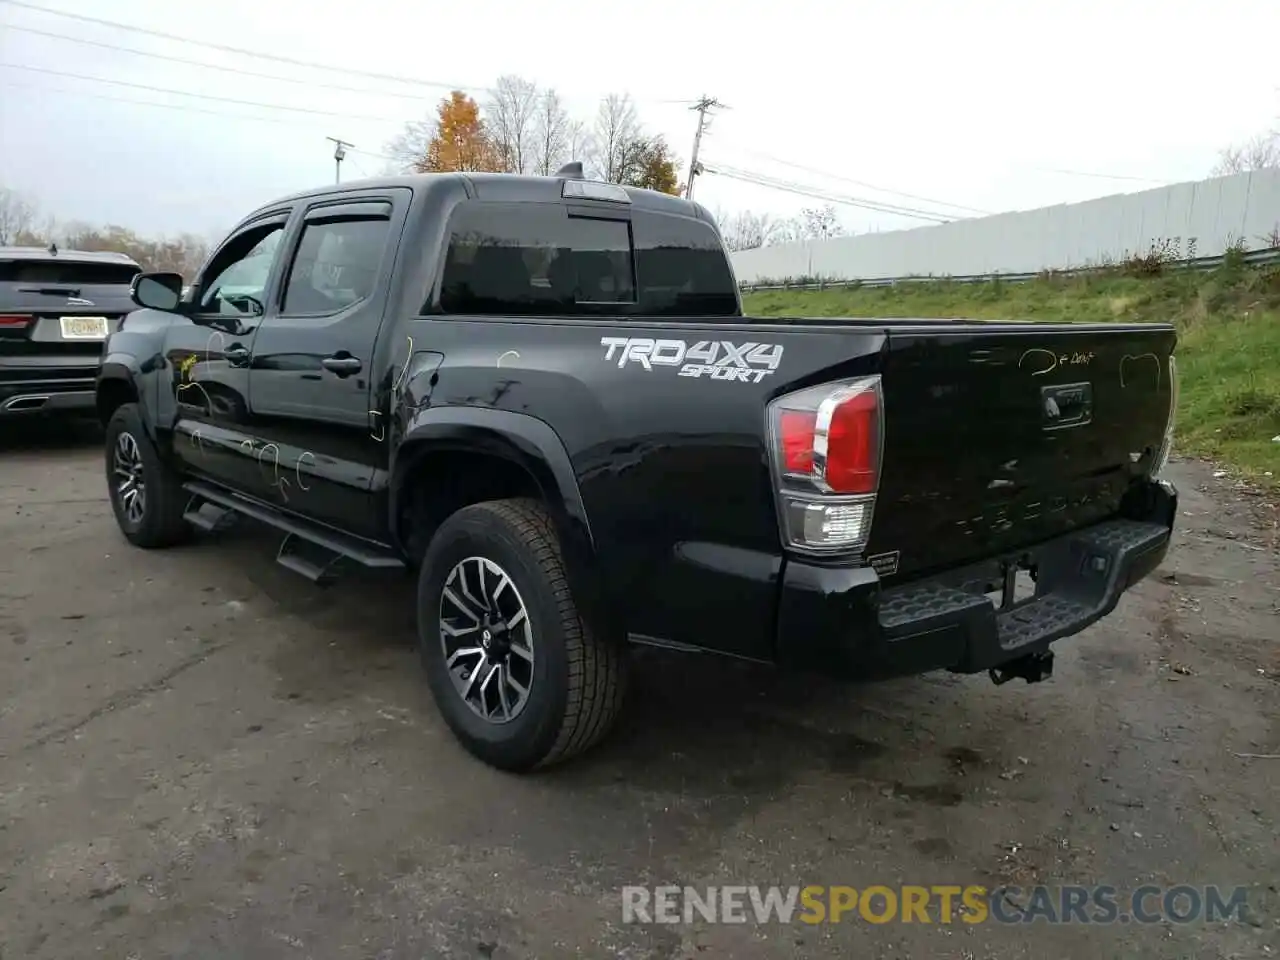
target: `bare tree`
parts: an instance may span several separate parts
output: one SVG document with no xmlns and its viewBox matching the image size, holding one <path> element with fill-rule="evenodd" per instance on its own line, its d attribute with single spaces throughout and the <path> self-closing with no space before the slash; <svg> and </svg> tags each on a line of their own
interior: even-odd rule
<svg viewBox="0 0 1280 960">
<path fill-rule="evenodd" d="M 628 94 L 610 94 L 600 104 L 591 133 L 590 161 L 596 175 L 605 181 L 618 182 L 625 173 L 628 165 L 630 148 L 642 136 L 636 107 Z"/>
<path fill-rule="evenodd" d="M 587 161 L 593 149 L 591 133 L 581 121 L 573 119 L 568 122 L 566 133 L 566 137 L 568 144 L 568 159 Z"/>
<path fill-rule="evenodd" d="M 486 128 L 498 151 L 507 172 L 520 173 L 533 172 L 537 152 L 535 148 L 536 135 L 535 118 L 539 105 L 538 89 L 534 83 L 514 75 L 504 75 L 498 79 L 484 107 Z"/>
<path fill-rule="evenodd" d="M 803 239 L 825 239 L 844 235 L 845 231 L 840 222 L 834 205 L 828 204 L 820 208 L 807 208 L 801 211 L 799 222 L 799 227 Z"/>
<path fill-rule="evenodd" d="M 28 234 L 36 216 L 36 207 L 23 195 L 11 189 L 0 187 L 0 245 L 7 245 L 15 242 L 19 234 Z"/>
<path fill-rule="evenodd" d="M 1220 152 L 1219 160 L 1210 173 L 1215 176 L 1227 175 L 1255 170 L 1280 167 L 1280 128 L 1268 134 L 1260 134 L 1242 144 L 1228 147 Z"/>
<path fill-rule="evenodd" d="M 388 165 L 397 173 L 406 173 L 418 170 L 426 157 L 430 143 L 435 136 L 437 129 L 437 122 L 433 119 L 407 122 L 400 133 L 385 144 L 384 150 L 388 158 Z"/>
<path fill-rule="evenodd" d="M 547 89 L 538 96 L 533 123 L 534 131 L 533 172 L 545 176 L 552 175 L 567 159 L 573 159 L 571 148 L 572 121 L 557 92 L 553 89 Z"/>
<path fill-rule="evenodd" d="M 733 251 L 753 249 L 787 241 L 791 232 L 789 221 L 776 219 L 767 214 L 756 214 L 749 211 L 744 211 L 734 214 L 717 214 L 716 216 L 726 247 Z"/>
</svg>

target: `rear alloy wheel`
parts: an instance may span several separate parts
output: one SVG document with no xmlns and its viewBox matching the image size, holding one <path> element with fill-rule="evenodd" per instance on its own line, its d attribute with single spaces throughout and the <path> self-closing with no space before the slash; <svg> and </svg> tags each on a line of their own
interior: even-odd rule
<svg viewBox="0 0 1280 960">
<path fill-rule="evenodd" d="M 120 529 L 131 543 L 142 548 L 157 548 L 171 546 L 186 539 L 192 530 L 183 519 L 185 498 L 179 475 L 162 460 L 145 430 L 136 403 L 127 403 L 116 409 L 107 425 L 105 443 L 105 465 L 109 496 Z"/>
<path fill-rule="evenodd" d="M 563 761 L 589 748 L 605 735 L 619 711 L 625 686 L 626 657 L 621 644 L 585 617 L 571 587 L 558 534 L 546 507 L 534 500 L 514 499 L 475 504 L 457 511 L 440 525 L 428 546 L 419 571 L 418 608 L 419 649 L 436 704 L 452 732 L 476 757 L 500 769 L 521 772 Z"/>
</svg>

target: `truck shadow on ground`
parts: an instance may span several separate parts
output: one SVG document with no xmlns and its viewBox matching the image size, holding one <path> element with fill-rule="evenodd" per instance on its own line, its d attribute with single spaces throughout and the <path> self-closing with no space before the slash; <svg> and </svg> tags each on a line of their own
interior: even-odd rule
<svg viewBox="0 0 1280 960">
<path fill-rule="evenodd" d="M 952 807 L 963 801 L 954 743 L 933 732 L 944 716 L 949 730 L 1002 723 L 989 715 L 990 701 L 977 702 L 966 680 L 942 674 L 871 684 L 844 683 L 712 655 L 692 655 L 635 646 L 632 650 L 629 698 L 610 736 L 584 758 L 534 776 L 539 788 L 564 794 L 586 790 L 604 796 L 621 792 L 621 803 L 632 803 L 638 791 L 704 801 L 711 819 L 736 819 L 750 807 L 788 793 L 800 782 L 836 784 L 936 807 Z M 324 590 L 271 563 L 271 536 L 246 525 L 219 535 L 224 547 L 278 614 L 305 628 L 271 657 L 285 695 L 318 703 L 356 697 L 397 698 L 427 726 L 441 725 L 422 678 L 415 648 L 413 577 L 355 574 Z M 984 763 L 972 749 L 966 758 L 973 769 Z M 457 760 L 474 763 L 457 747 Z"/>
</svg>

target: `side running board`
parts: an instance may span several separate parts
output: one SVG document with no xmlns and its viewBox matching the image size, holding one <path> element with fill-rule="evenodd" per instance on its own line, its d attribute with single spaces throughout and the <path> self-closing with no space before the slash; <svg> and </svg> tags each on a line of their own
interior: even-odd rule
<svg viewBox="0 0 1280 960">
<path fill-rule="evenodd" d="M 327 584 L 335 578 L 339 564 L 346 559 L 372 569 L 388 570 L 405 568 L 403 561 L 391 550 L 310 521 L 278 511 L 269 505 L 249 499 L 203 481 L 191 481 L 184 484 L 184 490 L 192 496 L 183 517 L 196 527 L 207 532 L 215 532 L 223 528 L 237 515 L 256 520 L 285 534 L 277 555 L 277 562 L 317 584 Z"/>
</svg>

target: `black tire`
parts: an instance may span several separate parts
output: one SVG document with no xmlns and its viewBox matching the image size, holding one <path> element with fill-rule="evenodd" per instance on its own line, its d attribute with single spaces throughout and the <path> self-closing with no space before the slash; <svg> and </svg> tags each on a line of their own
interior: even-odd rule
<svg viewBox="0 0 1280 960">
<path fill-rule="evenodd" d="M 428 546 L 419 572 L 417 609 L 419 650 L 436 705 L 453 733 L 474 756 L 501 770 L 524 772 L 558 763 L 583 752 L 603 738 L 620 710 L 625 689 L 627 659 L 623 645 L 586 619 L 573 595 L 558 535 L 546 509 L 536 500 L 514 499 L 475 504 L 457 511 L 440 526 Z M 445 586 L 458 563 L 477 556 L 497 565 L 515 587 L 515 598 L 527 611 L 532 658 L 527 697 L 513 718 L 501 722 L 485 719 L 467 703 L 451 675 L 442 641 L 441 606 Z"/>
<path fill-rule="evenodd" d="M 185 541 L 191 535 L 191 528 L 183 518 L 188 497 L 183 490 L 180 475 L 162 460 L 144 427 L 137 404 L 127 403 L 117 408 L 107 424 L 105 435 L 105 470 L 111 504 L 122 533 L 135 546 L 149 549 L 169 547 Z M 130 440 L 136 449 L 143 492 L 140 514 L 130 515 L 120 485 L 121 476 L 117 472 L 117 451 L 130 445 Z"/>
</svg>

